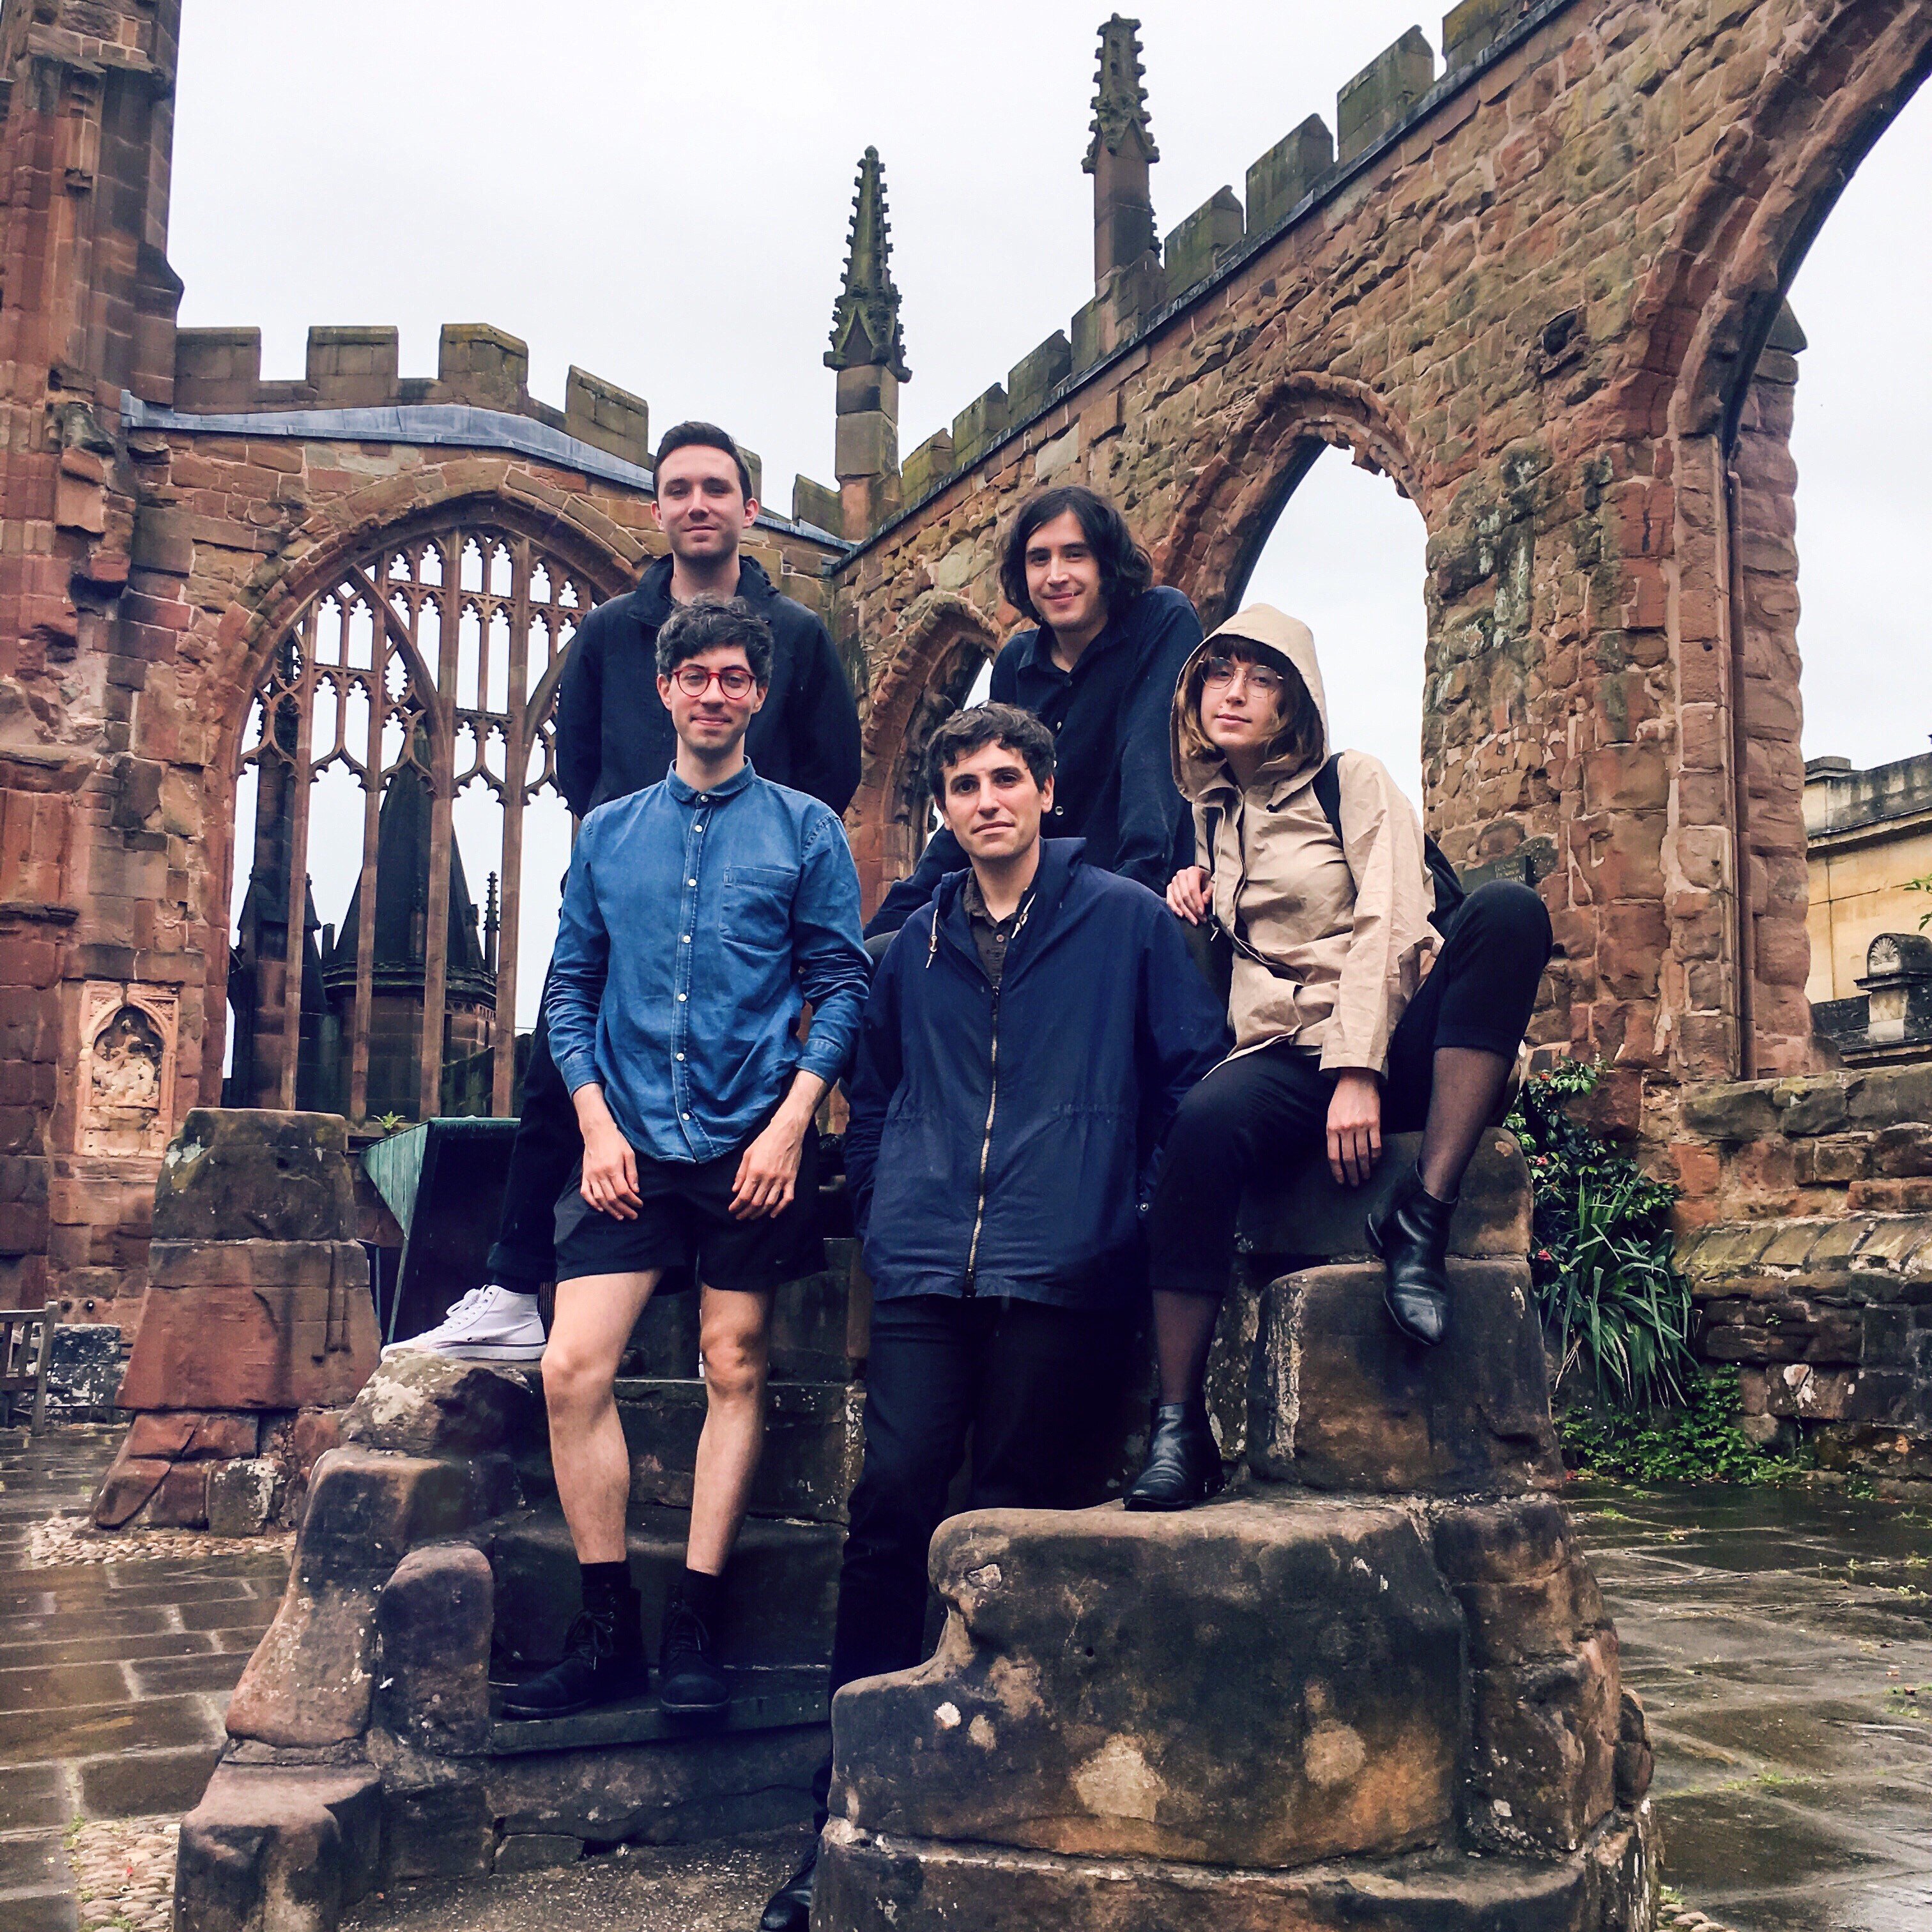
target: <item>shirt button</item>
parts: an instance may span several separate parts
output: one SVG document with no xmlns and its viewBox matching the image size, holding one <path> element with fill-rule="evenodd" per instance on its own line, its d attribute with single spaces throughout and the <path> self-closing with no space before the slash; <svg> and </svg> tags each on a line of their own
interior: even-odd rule
<svg viewBox="0 0 1932 1932">
<path fill-rule="evenodd" d="M 676 997 L 679 1003 L 683 1003 L 686 1000 L 688 997 L 686 994 L 680 992 Z"/>
<path fill-rule="evenodd" d="M 689 1112 L 684 1112 L 680 1117 L 684 1120 L 688 1120 L 692 1118 Z"/>
<path fill-rule="evenodd" d="M 691 935 L 687 934 L 681 936 L 682 943 L 689 944 L 691 940 Z"/>
<path fill-rule="evenodd" d="M 686 1058 L 686 1054 L 680 1052 L 675 1055 L 676 1060 L 680 1062 L 684 1061 Z"/>
<path fill-rule="evenodd" d="M 698 882 L 694 878 L 687 879 L 687 885 L 692 887 L 695 887 Z"/>
</svg>

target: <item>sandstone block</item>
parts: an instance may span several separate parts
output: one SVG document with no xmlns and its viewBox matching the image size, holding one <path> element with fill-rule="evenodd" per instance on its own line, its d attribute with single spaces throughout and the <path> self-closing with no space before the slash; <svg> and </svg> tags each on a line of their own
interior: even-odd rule
<svg viewBox="0 0 1932 1932">
<path fill-rule="evenodd" d="M 355 1241 L 156 1243 L 152 1276 L 118 1400 L 124 1408 L 244 1411 L 339 1406 L 352 1401 L 380 1357 L 364 1250 Z"/>
<path fill-rule="evenodd" d="M 205 1527 L 207 1518 L 207 1492 L 209 1466 L 205 1463 L 182 1462 L 171 1466 L 150 1499 L 146 1509 L 146 1520 L 154 1526 L 193 1528 Z"/>
<path fill-rule="evenodd" d="M 125 1444 L 104 1477 L 92 1502 L 92 1519 L 102 1528 L 118 1528 L 130 1522 L 155 1493 L 173 1466 L 165 1458 L 130 1458 Z"/>
<path fill-rule="evenodd" d="M 488 1744 L 490 1722 L 488 1669 L 494 1618 L 494 1590 L 490 1563 L 482 1551 L 467 1544 L 446 1543 L 418 1547 L 404 1557 L 381 1591 L 376 1604 L 380 1664 L 376 1720 L 419 1749 L 457 1755 L 481 1751 Z"/>
<path fill-rule="evenodd" d="M 370 1582 L 326 1582 L 311 1585 L 292 1576 L 274 1620 L 250 1658 L 228 1705 L 226 1720 L 230 1737 L 282 1748 L 319 1748 L 347 1744 L 360 1737 L 368 1725 L 370 1706 L 376 1590 Z"/>
<path fill-rule="evenodd" d="M 340 1912 L 366 1892 L 376 1876 L 380 1823 L 380 1785 L 369 1768 L 242 1767 L 230 1764 L 218 1766 L 200 1804 L 182 1822 L 176 1876 L 176 1932 L 332 1932 Z"/>
<path fill-rule="evenodd" d="M 395 1789 L 386 1777 L 383 1792 L 382 1868 L 386 1882 L 478 1876 L 489 1870 L 494 1850 L 494 1827 L 479 1770 L 466 1766 L 461 1775 L 412 1789 Z"/>
<path fill-rule="evenodd" d="M 1450 1262 L 1454 1310 L 1448 1337 L 1435 1349 L 1419 1349 L 1396 1330 L 1382 1301 L 1387 1276 L 1379 1263 L 1309 1268 L 1273 1282 L 1264 1298 L 1250 1402 L 1247 1460 L 1258 1476 L 1321 1490 L 1458 1493 L 1516 1490 L 1561 1480 L 1561 1464 L 1549 1411 L 1544 1342 L 1525 1262 Z"/>
<path fill-rule="evenodd" d="M 860 1396 L 843 1384 L 772 1382 L 767 1389 L 765 1446 L 752 1489 L 749 1508 L 754 1514 L 825 1521 L 843 1521 L 846 1501 L 856 1478 L 862 1443 L 856 1420 Z M 631 1502 L 634 1508 L 653 1504 L 688 1508 L 698 1440 L 706 1410 L 704 1384 L 695 1380 L 626 1380 L 618 1385 L 618 1406 L 632 1460 Z"/>
<path fill-rule="evenodd" d="M 1377 1865 L 1372 1874 L 1325 1868 L 1306 1872 L 1228 1870 L 1132 1858 L 1097 1858 L 877 1833 L 835 1816 L 824 1836 L 813 1923 L 816 1932 L 943 1932 L 965 1926 L 998 1928 L 1000 1932 L 1640 1932 L 1654 1924 L 1659 1851 L 1654 1819 L 1647 1807 L 1638 1817 L 1615 1816 L 1580 1854 L 1553 1862 L 1471 1859 L 1456 1849 Z"/>
<path fill-rule="evenodd" d="M 214 1534 L 244 1537 L 260 1533 L 272 1521 L 282 1478 L 279 1466 L 268 1459 L 250 1457 L 218 1465 L 208 1472 L 206 1504 L 208 1527 Z"/>
<path fill-rule="evenodd" d="M 1606 1621 L 1600 1593 L 1561 1505 L 1549 1497 L 1538 1496 L 1490 1503 L 1448 1505 L 1432 1514 L 1434 1560 L 1464 1609 L 1472 1666 L 1482 1670 L 1569 1654 Z"/>
<path fill-rule="evenodd" d="M 1462 1622 L 1411 1518 L 1396 1508 L 1322 1502 L 1287 1506 L 1237 1501 L 1166 1518 L 1119 1511 L 986 1511 L 952 1519 L 934 1539 L 931 1573 L 951 1612 L 938 1653 L 922 1668 L 846 1687 L 836 1700 L 834 1813 L 866 1829 L 1100 1856 L 1126 1853 L 1215 1863 L 1289 1866 L 1352 1853 L 1390 1853 L 1437 1838 L 1448 1827 L 1462 1726 Z"/>
<path fill-rule="evenodd" d="M 1606 1625 L 1564 1658 L 1481 1670 L 1475 1676 L 1465 1804 L 1465 1828 L 1477 1844 L 1500 1851 L 1535 1855 L 1577 1849 L 1612 1806 L 1619 1722 L 1620 1687 L 1615 1634 Z"/>
<path fill-rule="evenodd" d="M 1365 1232 L 1368 1214 L 1388 1198 L 1420 1154 L 1420 1133 L 1388 1136 L 1382 1160 L 1370 1182 L 1358 1190 L 1337 1186 L 1323 1160 L 1312 1160 L 1278 1185 L 1250 1189 L 1244 1204 L 1240 1228 L 1255 1252 L 1282 1267 L 1322 1260 L 1367 1258 L 1372 1254 Z M 1513 1135 L 1499 1129 L 1484 1135 L 1463 1183 L 1449 1239 L 1451 1254 L 1474 1257 L 1521 1256 L 1532 1245 L 1533 1206 L 1527 1164 Z"/>
<path fill-rule="evenodd" d="M 379 1364 L 340 1421 L 341 1441 L 364 1449 L 397 1451 L 414 1456 L 520 1448 L 542 1431 L 541 1402 L 531 1377 L 512 1368 L 406 1352 Z"/>
<path fill-rule="evenodd" d="M 315 1466 L 296 1552 L 296 1574 L 310 1582 L 351 1578 L 380 1585 L 410 1550 L 419 1544 L 453 1537 L 466 1527 L 476 1514 L 473 1470 L 466 1462 L 406 1456 L 397 1454 L 346 1447 L 328 1453 Z"/>
<path fill-rule="evenodd" d="M 823 1724 L 761 1732 L 712 1733 L 659 1743 L 493 1756 L 482 1764 L 488 1809 L 508 1839 L 514 1836 L 660 1844 L 682 1843 L 800 1822 L 812 1816 L 812 1780 L 828 1744 Z"/>
<path fill-rule="evenodd" d="M 340 1116 L 248 1109 L 197 1108 L 190 1112 L 166 1154 L 155 1192 L 153 1235 L 160 1240 L 218 1241 L 260 1240 L 301 1242 L 353 1240 L 356 1232 L 353 1184 L 347 1154 L 346 1124 Z"/>
</svg>

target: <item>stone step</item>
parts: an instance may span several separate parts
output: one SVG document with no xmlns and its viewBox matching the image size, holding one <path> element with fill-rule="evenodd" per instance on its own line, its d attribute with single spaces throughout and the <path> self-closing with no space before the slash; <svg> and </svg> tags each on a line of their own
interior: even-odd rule
<svg viewBox="0 0 1932 1932">
<path fill-rule="evenodd" d="M 841 1523 L 860 1460 L 862 1391 L 842 1382 L 773 1382 L 767 1389 L 765 1442 L 748 1506 L 752 1516 Z M 652 1508 L 689 1508 L 695 1461 L 707 1404 L 704 1383 L 698 1378 L 620 1378 L 614 1387 L 631 1463 L 630 1508 L 633 1516 Z M 551 1504 L 556 1493 L 545 1438 L 540 1433 L 520 1462 L 518 1473 L 526 1499 L 542 1505 Z"/>
<path fill-rule="evenodd" d="M 820 1666 L 830 1654 L 843 1532 L 836 1525 L 752 1518 L 743 1527 L 732 1562 L 724 1608 L 717 1634 L 722 1661 L 730 1667 Z M 555 1510 L 521 1512 L 496 1520 L 482 1544 L 494 1572 L 496 1666 L 519 1670 L 547 1665 L 560 1656 L 566 1630 L 580 1606 L 578 1568 L 566 1526 Z M 641 1597 L 643 1630 L 653 1652 L 668 1596 L 683 1568 L 688 1520 L 684 1511 L 653 1507 L 639 1512 L 627 1537 L 632 1575 Z"/>
<path fill-rule="evenodd" d="M 652 1695 L 557 1719 L 526 1720 L 496 1718 L 490 1727 L 488 1750 L 494 1756 L 664 1742 L 680 1742 L 701 1735 L 764 1731 L 820 1723 L 825 1715 L 830 1671 L 822 1665 L 734 1667 L 726 1671 L 732 1688 L 730 1706 L 720 1719 L 694 1719 L 669 1714 Z"/>
</svg>

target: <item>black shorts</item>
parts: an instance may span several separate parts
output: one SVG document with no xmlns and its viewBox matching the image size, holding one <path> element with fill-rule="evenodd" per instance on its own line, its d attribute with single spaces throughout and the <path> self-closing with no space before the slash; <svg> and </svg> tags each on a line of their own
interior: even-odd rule
<svg viewBox="0 0 1932 1932">
<path fill-rule="evenodd" d="M 816 1129 L 807 1129 L 793 1200 L 779 1214 L 747 1221 L 736 1220 L 728 1211 L 743 1148 L 706 1162 L 675 1162 L 636 1154 L 640 1204 L 634 1220 L 622 1220 L 590 1207 L 580 1195 L 580 1162 L 556 1206 L 556 1279 L 559 1282 L 586 1276 L 662 1270 L 666 1274 L 658 1292 L 676 1292 L 697 1281 L 719 1289 L 766 1293 L 784 1282 L 818 1273 L 824 1264 L 818 1233 L 818 1153 Z"/>
</svg>

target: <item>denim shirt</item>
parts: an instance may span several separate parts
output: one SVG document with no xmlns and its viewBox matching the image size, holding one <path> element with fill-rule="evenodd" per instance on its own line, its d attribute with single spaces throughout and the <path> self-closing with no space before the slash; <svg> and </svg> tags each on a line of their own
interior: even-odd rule
<svg viewBox="0 0 1932 1932">
<path fill-rule="evenodd" d="M 847 1067 L 868 985 L 868 961 L 860 940 L 859 882 L 840 820 L 818 800 L 758 778 L 748 763 L 715 790 L 698 793 L 672 771 L 662 782 L 593 810 L 582 824 L 566 882 L 546 1006 L 551 1054 L 571 1092 L 598 1082 L 616 1124 L 638 1153 L 665 1162 L 697 1163 L 740 1148 L 783 1097 L 799 1068 L 835 1082 Z M 809 1039 L 801 1048 L 795 1030 L 804 1000 L 814 1007 Z"/>
</svg>

